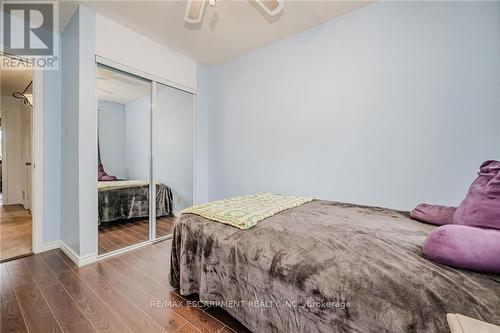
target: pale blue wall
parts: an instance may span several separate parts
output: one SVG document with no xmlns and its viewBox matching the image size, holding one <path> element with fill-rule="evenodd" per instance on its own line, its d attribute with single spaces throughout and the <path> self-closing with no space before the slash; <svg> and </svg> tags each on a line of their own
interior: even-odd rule
<svg viewBox="0 0 500 333">
<path fill-rule="evenodd" d="M 246 193 L 265 191 L 314 196 L 319 198 L 403 209 L 410 209 L 417 203 L 426 201 L 438 204 L 459 204 L 481 163 L 484 159 L 499 158 L 500 125 L 500 33 L 499 2 L 379 2 L 335 19 L 312 29 L 266 46 L 210 70 L 209 80 L 200 80 L 199 91 L 209 90 L 211 97 L 209 124 L 209 198 L 214 199 Z"/>
<path fill-rule="evenodd" d="M 95 33 L 95 13 L 84 6 L 79 6 L 80 21 L 79 54 L 79 172 L 79 202 L 80 206 L 79 215 L 80 249 L 78 253 L 81 256 L 96 254 L 97 250 L 97 225 L 98 215 L 97 192 L 96 188 L 97 184 L 97 167 L 98 162 L 97 151 L 97 109 L 96 92 Z"/>
<path fill-rule="evenodd" d="M 62 59 L 61 59 L 62 83 L 62 148 L 61 152 L 62 160 L 61 187 L 61 225 L 60 234 L 61 240 L 78 254 L 79 252 L 79 201 L 78 184 L 79 186 L 78 149 L 79 75 L 79 17 L 78 10 L 73 16 L 62 34 L 61 45 Z"/>
<path fill-rule="evenodd" d="M 44 137 L 43 142 L 44 168 L 43 209 L 43 243 L 59 240 L 60 236 L 61 190 L 61 123 L 62 119 L 61 108 L 61 69 L 54 71 L 45 71 L 43 74 L 43 113 L 43 133 Z"/>
<path fill-rule="evenodd" d="M 95 14 L 83 6 L 79 6 L 62 35 L 62 142 L 61 221 L 61 240 L 67 245 L 79 256 L 85 256 L 96 252 L 97 208 L 97 109 L 95 94 Z"/>
<path fill-rule="evenodd" d="M 210 106 L 210 80 L 209 71 L 204 65 L 198 65 L 197 71 L 198 93 L 196 97 L 196 162 L 195 166 L 196 170 L 196 192 L 195 196 L 196 204 L 202 204 L 207 202 L 209 198 L 208 191 L 208 179 L 209 175 L 208 170 L 209 147 L 208 138 L 208 129 Z"/>
</svg>

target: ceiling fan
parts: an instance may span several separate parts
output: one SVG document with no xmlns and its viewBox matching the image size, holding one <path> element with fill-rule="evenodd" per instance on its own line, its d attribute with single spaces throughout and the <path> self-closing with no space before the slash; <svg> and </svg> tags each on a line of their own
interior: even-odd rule
<svg viewBox="0 0 500 333">
<path fill-rule="evenodd" d="M 211 7 L 215 6 L 217 0 L 189 0 L 186 8 L 185 19 L 186 22 L 195 24 L 201 22 L 206 3 L 207 1 Z M 284 0 L 248 0 L 254 2 L 262 8 L 268 15 L 273 16 L 277 15 L 283 8 L 284 4 Z"/>
</svg>

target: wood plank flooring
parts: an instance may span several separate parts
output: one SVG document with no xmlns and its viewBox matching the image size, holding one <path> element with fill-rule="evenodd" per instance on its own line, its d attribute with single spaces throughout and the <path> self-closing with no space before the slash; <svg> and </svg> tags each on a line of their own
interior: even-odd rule
<svg viewBox="0 0 500 333">
<path fill-rule="evenodd" d="M 108 223 L 103 223 L 99 226 L 98 239 L 98 251 L 99 255 L 104 254 L 122 248 L 140 243 L 149 240 L 149 219 L 135 219 L 133 220 L 124 220 Z M 174 226 L 175 217 L 163 217 L 157 218 L 156 229 L 157 237 L 162 237 L 171 234 Z"/>
<path fill-rule="evenodd" d="M 187 301 L 197 300 L 195 296 L 183 297 L 168 284 L 171 240 L 167 240 L 105 259 L 94 264 L 78 268 L 60 249 L 0 264 L 1 332 L 113 332 L 206 333 L 249 333 L 247 329 L 223 310 L 219 308 L 201 308 L 188 306 Z"/>
<path fill-rule="evenodd" d="M 20 205 L 12 205 L 8 206 L 0 205 L 0 262 L 32 253 L 32 218 L 30 212 L 26 210 Z"/>
</svg>

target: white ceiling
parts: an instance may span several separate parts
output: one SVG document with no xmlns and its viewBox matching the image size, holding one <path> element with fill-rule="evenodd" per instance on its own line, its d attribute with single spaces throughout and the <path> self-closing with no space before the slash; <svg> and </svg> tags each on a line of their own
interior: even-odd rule
<svg viewBox="0 0 500 333">
<path fill-rule="evenodd" d="M 13 92 L 17 91 L 22 93 L 24 90 L 32 80 L 32 70 L 7 70 L 1 65 L 0 66 L 0 87 L 1 95 L 7 95 L 11 96 Z M 0 63 L 3 64 L 3 56 L 0 56 Z M 31 86 L 27 92 L 32 92 L 32 88 Z"/>
<path fill-rule="evenodd" d="M 345 1 L 323 0 L 297 1 L 289 0 L 285 2 L 284 11 L 275 17 L 270 17 L 259 7 L 255 3 L 245 0 L 219 0 L 215 7 L 206 6 L 204 17 L 201 25 L 191 25 L 184 22 L 184 17 L 186 1 L 80 1 L 92 10 L 179 52 L 202 63 L 210 65 L 217 64 L 279 39 L 292 35 L 369 4 L 374 1 Z M 65 25 L 75 7 L 74 2 L 61 3 L 61 26 Z"/>
</svg>

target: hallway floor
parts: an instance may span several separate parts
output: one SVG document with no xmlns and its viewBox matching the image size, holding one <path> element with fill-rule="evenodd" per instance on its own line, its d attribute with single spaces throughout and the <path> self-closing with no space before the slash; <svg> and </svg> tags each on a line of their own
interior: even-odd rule
<svg viewBox="0 0 500 333">
<path fill-rule="evenodd" d="M 30 212 L 19 205 L 6 206 L 0 205 L 0 261 L 2 262 L 12 258 L 15 258 L 32 253 L 32 218 Z"/>
</svg>

